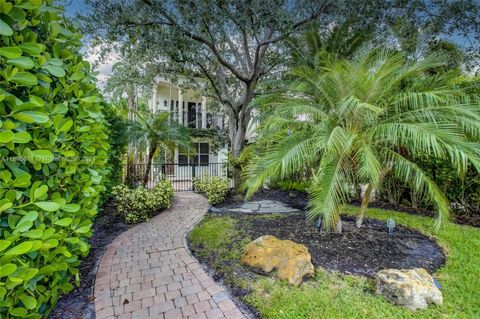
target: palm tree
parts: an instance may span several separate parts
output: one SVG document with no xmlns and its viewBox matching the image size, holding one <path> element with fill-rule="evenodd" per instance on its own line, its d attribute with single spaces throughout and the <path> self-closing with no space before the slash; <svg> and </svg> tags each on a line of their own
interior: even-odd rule
<svg viewBox="0 0 480 319">
<path fill-rule="evenodd" d="M 327 30 L 317 22 L 313 22 L 307 25 L 304 32 L 294 34 L 287 39 L 286 43 L 290 57 L 290 63 L 295 66 L 305 66 L 313 68 L 322 61 L 322 56 L 327 52 L 334 55 L 339 58 L 351 58 L 361 50 L 366 47 L 373 37 L 373 33 L 371 27 L 367 26 L 361 29 L 355 26 L 359 25 L 353 20 L 347 20 L 340 24 L 337 24 Z"/>
<path fill-rule="evenodd" d="M 247 196 L 251 195 L 269 180 L 288 176 L 297 172 L 311 170 L 313 178 L 310 193 L 309 218 L 322 217 L 325 229 L 335 227 L 341 232 L 340 214 L 341 206 L 348 202 L 357 184 L 366 184 L 357 218 L 357 227 L 361 226 L 372 192 L 381 186 L 382 180 L 387 174 L 391 174 L 431 201 L 435 206 L 438 213 L 435 224 L 436 230 L 449 216 L 449 203 L 439 186 L 411 159 L 420 154 L 424 154 L 450 162 L 460 175 L 464 173 L 469 162 L 480 170 L 480 107 L 478 101 L 456 86 L 459 78 L 455 72 L 433 75 L 428 71 L 440 64 L 435 58 L 426 58 L 421 61 L 409 61 L 402 55 L 384 50 L 375 50 L 350 61 L 338 59 L 326 54 L 317 68 L 301 67 L 294 69 L 293 73 L 296 78 L 287 93 L 265 97 L 260 102 L 275 110 L 261 127 L 261 136 L 267 136 L 271 142 L 252 161 L 245 171 Z"/>
<path fill-rule="evenodd" d="M 150 173 L 153 159 L 157 152 L 161 148 L 170 150 L 177 146 L 181 149 L 188 149 L 191 145 L 189 133 L 188 129 L 171 120 L 170 122 L 170 113 L 165 111 L 154 112 L 149 109 L 144 107 L 135 113 L 134 120 L 129 124 L 127 129 L 130 140 L 135 142 L 139 145 L 144 146 L 148 151 L 148 157 L 145 176 L 144 174 L 143 186 L 146 186 Z"/>
</svg>

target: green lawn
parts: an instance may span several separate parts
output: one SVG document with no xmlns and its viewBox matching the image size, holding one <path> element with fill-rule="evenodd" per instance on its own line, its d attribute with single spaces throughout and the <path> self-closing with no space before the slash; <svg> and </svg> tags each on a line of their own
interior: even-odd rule
<svg viewBox="0 0 480 319">
<path fill-rule="evenodd" d="M 375 294 L 373 280 L 355 276 L 349 276 L 331 272 L 317 271 L 316 276 L 299 287 L 293 287 L 284 282 L 267 277 L 257 276 L 253 281 L 237 277 L 238 259 L 244 246 L 250 239 L 235 227 L 236 219 L 229 217 L 222 217 L 210 215 L 191 232 L 190 237 L 191 245 L 196 254 L 206 258 L 215 270 L 224 274 L 227 283 L 252 288 L 252 293 L 244 298 L 245 302 L 254 306 L 262 314 L 262 318 L 369 318 L 480 318 L 480 229 L 453 224 L 445 225 L 442 230 L 434 234 L 431 226 L 433 221 L 426 217 L 416 216 L 403 213 L 370 208 L 366 216 L 379 219 L 394 217 L 397 223 L 417 229 L 428 235 L 434 236 L 446 251 L 448 256 L 446 265 L 438 270 L 435 274 L 442 286 L 444 301 L 443 306 L 431 306 L 426 310 L 413 312 L 391 304 L 382 297 Z M 347 207 L 348 213 L 354 213 L 356 207 Z"/>
</svg>

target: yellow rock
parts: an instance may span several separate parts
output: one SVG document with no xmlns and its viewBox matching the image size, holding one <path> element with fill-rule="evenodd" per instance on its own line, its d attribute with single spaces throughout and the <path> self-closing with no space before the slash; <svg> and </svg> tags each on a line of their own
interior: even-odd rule
<svg viewBox="0 0 480 319">
<path fill-rule="evenodd" d="M 304 276 L 306 275 L 310 276 L 314 275 L 314 267 L 311 261 L 311 257 L 306 246 L 294 242 L 289 240 L 280 240 L 273 236 L 267 235 L 259 238 L 249 243 L 245 248 L 241 258 L 241 263 L 251 267 L 259 268 L 266 272 L 270 272 L 274 269 L 277 269 L 277 276 L 281 279 L 288 280 L 290 284 L 296 285 L 300 285 Z"/>
</svg>

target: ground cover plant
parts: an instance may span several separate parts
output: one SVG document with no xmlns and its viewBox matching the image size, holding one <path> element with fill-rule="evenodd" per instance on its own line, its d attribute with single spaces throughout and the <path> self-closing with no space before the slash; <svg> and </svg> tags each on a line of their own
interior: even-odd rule
<svg viewBox="0 0 480 319">
<path fill-rule="evenodd" d="M 228 180 L 217 176 L 201 176 L 203 177 L 193 179 L 192 182 L 194 190 L 199 192 L 203 194 L 207 197 L 209 203 L 213 205 L 217 204 L 222 203 L 227 195 L 230 188 L 230 184 Z"/>
<path fill-rule="evenodd" d="M 231 216 L 208 215 L 189 235 L 189 243 L 194 255 L 209 266 L 214 272 L 214 277 L 221 278 L 231 289 L 234 294 L 246 303 L 257 316 L 263 318 L 422 318 L 476 318 L 480 313 L 480 306 L 478 302 L 480 287 L 480 279 L 476 275 L 480 270 L 480 256 L 475 252 L 480 242 L 480 231 L 476 228 L 454 224 L 447 224 L 438 232 L 434 233 L 431 226 L 431 220 L 427 217 L 417 216 L 399 212 L 370 208 L 366 212 L 366 218 L 374 217 L 383 221 L 393 217 L 398 224 L 418 230 L 428 236 L 432 236 L 445 250 L 447 257 L 445 265 L 433 273 L 441 285 L 445 303 L 440 306 L 431 306 L 425 310 L 414 312 L 392 304 L 382 296 L 375 294 L 374 281 L 368 277 L 349 275 L 341 272 L 317 269 L 314 277 L 299 287 L 293 287 L 287 283 L 269 277 L 259 276 L 239 265 L 239 258 L 246 243 L 252 240 L 243 226 L 239 227 L 242 218 Z M 250 224 L 265 218 L 273 220 L 282 216 L 257 216 L 243 217 L 250 218 Z M 355 215 L 358 211 L 359 207 L 347 206 L 342 210 L 349 215 Z"/>
<path fill-rule="evenodd" d="M 122 184 L 113 187 L 112 194 L 114 197 L 116 205 L 116 209 L 115 213 L 124 216 L 125 222 L 128 223 L 137 223 L 147 221 L 157 213 L 162 210 L 171 207 L 174 193 L 172 183 L 166 179 L 158 182 L 154 188 L 150 190 L 143 187 L 139 187 L 131 189 L 127 186 Z"/>
<path fill-rule="evenodd" d="M 88 64 L 79 54 L 81 36 L 61 18 L 62 11 L 54 7 L 51 0 L 11 1 L 1 0 L 0 5 L 0 29 L 2 44 L 0 51 L 0 112 L 1 116 L 0 141 L 0 212 L 0 317 L 44 318 L 61 295 L 73 289 L 75 280 L 79 280 L 78 268 L 80 257 L 87 254 L 89 247 L 86 239 L 91 233 L 92 220 L 96 213 L 100 193 L 104 190 L 103 179 L 109 169 L 106 165 L 108 157 L 107 131 L 102 110 L 101 100 Z"/>
</svg>

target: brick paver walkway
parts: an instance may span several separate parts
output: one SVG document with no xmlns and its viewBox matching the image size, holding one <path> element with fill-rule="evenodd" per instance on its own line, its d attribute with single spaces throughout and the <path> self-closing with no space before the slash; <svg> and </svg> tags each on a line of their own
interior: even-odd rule
<svg viewBox="0 0 480 319">
<path fill-rule="evenodd" d="M 207 210 L 208 205 L 204 197 L 191 192 L 175 194 L 172 208 L 161 213 L 147 222 L 138 225 L 119 236 L 110 244 L 101 260 L 97 274 L 95 286 L 96 319 L 125 318 L 131 319 L 156 318 L 226 318 L 230 319 L 245 318 L 222 287 L 216 284 L 212 278 L 206 273 L 196 259 L 192 257 L 184 246 L 183 237 L 185 233 Z"/>
</svg>

